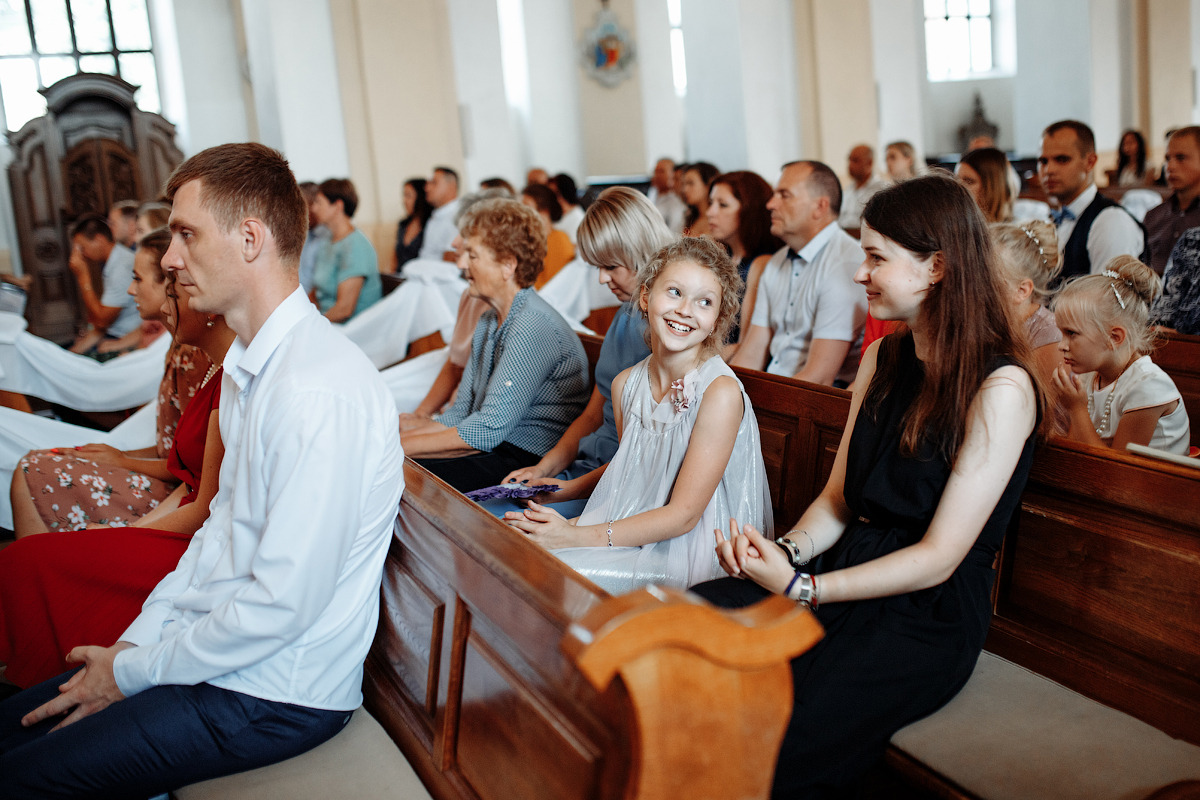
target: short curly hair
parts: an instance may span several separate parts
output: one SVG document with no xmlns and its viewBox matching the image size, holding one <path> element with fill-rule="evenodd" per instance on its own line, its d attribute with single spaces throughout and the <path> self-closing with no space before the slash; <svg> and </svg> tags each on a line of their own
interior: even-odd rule
<svg viewBox="0 0 1200 800">
<path fill-rule="evenodd" d="M 703 347 L 706 357 L 717 353 L 724 344 L 739 313 L 744 286 L 736 265 L 723 246 L 708 237 L 684 237 L 669 244 L 657 251 L 639 273 L 639 298 L 648 295 L 659 275 L 671 264 L 687 261 L 695 264 L 713 273 L 721 290 L 721 301 L 713 332 L 706 340 Z M 645 335 L 649 344 L 650 331 L 648 327 Z M 643 317 L 647 316 L 646 311 L 642 309 Z"/>
<path fill-rule="evenodd" d="M 521 289 L 533 285 L 542 269 L 547 250 L 546 235 L 541 218 L 536 211 L 514 199 L 496 198 L 481 201 L 473 205 L 459 220 L 459 229 L 463 240 L 476 236 L 501 260 L 511 257 L 516 260 L 515 281 Z"/>
</svg>

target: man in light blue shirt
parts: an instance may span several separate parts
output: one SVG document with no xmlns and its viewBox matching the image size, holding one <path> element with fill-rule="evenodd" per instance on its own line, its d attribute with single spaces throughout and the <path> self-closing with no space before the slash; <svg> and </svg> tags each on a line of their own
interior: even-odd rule
<svg viewBox="0 0 1200 800">
<path fill-rule="evenodd" d="M 226 449 L 210 514 L 176 567 L 151 593 L 140 614 L 113 647 L 78 646 L 68 658 L 84 666 L 72 676 L 36 686 L 0 704 L 0 797 L 148 796 L 295 756 L 334 736 L 361 702 L 363 665 L 379 614 L 379 585 L 404 482 L 394 403 L 378 373 L 361 352 L 321 317 L 298 288 L 297 269 L 308 217 L 305 203 L 284 158 L 259 144 L 212 147 L 185 162 L 170 180 L 172 245 L 163 261 L 193 309 L 223 316 L 239 336 L 225 358 L 219 426 Z"/>
</svg>

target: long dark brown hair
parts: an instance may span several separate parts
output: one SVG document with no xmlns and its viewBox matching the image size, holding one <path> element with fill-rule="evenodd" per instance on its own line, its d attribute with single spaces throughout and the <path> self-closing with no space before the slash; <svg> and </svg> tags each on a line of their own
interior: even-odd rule
<svg viewBox="0 0 1200 800">
<path fill-rule="evenodd" d="M 863 223 L 923 260 L 939 253 L 943 263 L 943 277 L 928 291 L 919 312 L 923 326 L 928 333 L 929 353 L 923 362 L 924 377 L 916 399 L 906 413 L 902 427 L 901 451 L 908 456 L 918 453 L 922 441 L 932 440 L 938 454 L 952 464 L 965 437 L 968 408 L 988 374 L 995 368 L 996 357 L 1006 357 L 1026 370 L 1034 383 L 1040 417 L 1043 400 L 1036 379 L 1025 337 L 1015 332 L 1006 291 L 996 263 L 985 219 L 967 189 L 949 176 L 931 175 L 900 182 L 875 194 L 864 210 Z M 899 350 L 906 333 L 889 335 L 881 342 L 878 366 L 864 400 L 864 408 L 874 416 L 882 400 L 899 379 Z"/>
</svg>

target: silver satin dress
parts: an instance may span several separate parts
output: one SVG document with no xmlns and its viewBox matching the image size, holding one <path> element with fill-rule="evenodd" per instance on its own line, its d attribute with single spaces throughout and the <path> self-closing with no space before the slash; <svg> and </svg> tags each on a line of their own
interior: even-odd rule
<svg viewBox="0 0 1200 800">
<path fill-rule="evenodd" d="M 714 527 L 727 532 L 730 518 L 753 525 L 773 539 L 771 504 L 757 423 L 751 403 L 739 381 L 744 409 L 731 455 L 721 480 L 695 528 L 679 536 L 643 546 L 562 548 L 551 552 L 612 594 L 624 593 L 648 584 L 686 587 L 724 574 L 715 557 Z M 578 520 L 579 525 L 604 524 L 663 506 L 668 502 L 692 436 L 706 435 L 694 427 L 706 387 L 719 376 L 737 377 L 719 356 L 712 357 L 675 384 L 658 404 L 652 398 L 647 372 L 648 358 L 635 365 L 621 396 L 623 430 L 618 450 Z"/>
</svg>

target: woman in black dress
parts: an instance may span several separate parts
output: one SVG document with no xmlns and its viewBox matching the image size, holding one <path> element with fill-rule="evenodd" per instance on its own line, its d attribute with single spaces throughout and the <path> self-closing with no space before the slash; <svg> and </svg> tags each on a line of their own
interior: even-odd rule
<svg viewBox="0 0 1200 800">
<path fill-rule="evenodd" d="M 413 178 L 406 181 L 403 186 L 402 195 L 406 216 L 399 222 L 390 272 L 395 273 L 409 261 L 417 257 L 422 247 L 425 227 L 433 211 L 433 207 L 425 197 L 425 179 Z"/>
<path fill-rule="evenodd" d="M 793 712 L 776 767 L 774 797 L 832 797 L 852 786 L 879 757 L 895 730 L 940 708 L 960 690 L 972 672 L 989 625 L 993 562 L 1028 475 L 1041 400 L 1030 369 L 1027 347 L 1011 325 L 985 222 L 967 190 L 946 176 L 927 176 L 903 182 L 877 193 L 863 213 L 862 245 L 867 258 L 855 278 L 865 288 L 873 317 L 904 322 L 908 327 L 872 345 L 863 356 L 845 431 L 827 487 L 777 544 L 731 519 L 729 538 L 716 531 L 718 557 L 730 577 L 694 587 L 718 606 L 746 606 L 771 593 L 783 593 L 814 608 L 827 637 L 793 662 Z"/>
</svg>

